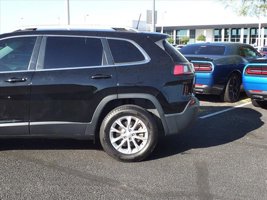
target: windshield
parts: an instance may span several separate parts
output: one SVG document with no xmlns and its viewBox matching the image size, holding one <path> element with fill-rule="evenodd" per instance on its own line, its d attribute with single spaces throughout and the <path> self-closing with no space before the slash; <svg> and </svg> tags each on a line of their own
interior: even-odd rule
<svg viewBox="0 0 267 200">
<path fill-rule="evenodd" d="M 189 45 L 184 47 L 179 51 L 183 54 L 187 54 L 204 55 L 224 55 L 225 51 L 225 47 L 224 46 L 208 45 Z"/>
</svg>

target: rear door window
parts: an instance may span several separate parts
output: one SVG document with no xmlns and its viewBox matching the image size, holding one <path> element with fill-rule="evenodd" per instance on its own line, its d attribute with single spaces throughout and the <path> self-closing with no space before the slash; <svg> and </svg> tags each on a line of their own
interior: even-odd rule
<svg viewBox="0 0 267 200">
<path fill-rule="evenodd" d="M 75 37 L 65 37 L 59 36 L 57 37 L 48 37 L 46 42 L 46 46 L 44 62 L 44 69 L 63 68 L 71 68 L 91 66 L 98 66 L 102 65 L 104 56 L 103 55 L 103 48 L 102 44 L 101 39 L 97 38 Z"/>
<path fill-rule="evenodd" d="M 145 59 L 145 58 L 143 54 L 139 48 L 137 46 L 130 42 L 125 40 L 112 39 L 108 39 L 109 46 L 115 63 L 128 63 L 144 61 Z"/>
</svg>

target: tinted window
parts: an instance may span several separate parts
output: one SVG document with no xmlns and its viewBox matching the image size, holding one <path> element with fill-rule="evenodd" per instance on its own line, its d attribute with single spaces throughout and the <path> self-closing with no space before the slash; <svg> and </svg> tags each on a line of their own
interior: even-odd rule
<svg viewBox="0 0 267 200">
<path fill-rule="evenodd" d="M 67 37 L 66 37 L 48 37 L 47 39 L 45 56 L 44 63 L 44 69 L 55 68 L 80 67 L 85 66 L 95 66 L 102 65 L 103 51 L 102 43 L 100 39 L 92 38 Z"/>
<path fill-rule="evenodd" d="M 112 54 L 113 58 L 115 63 L 122 63 L 135 62 L 142 61 L 145 59 L 143 55 L 137 47 L 130 42 L 122 40 L 109 39 L 108 41 Z"/>
<path fill-rule="evenodd" d="M 19 38 L 14 38 L 2 40 L 0 42 L 0 71 L 14 71 L 27 70 L 29 65 L 34 46 L 36 39 L 36 37 L 17 37 Z"/>
<path fill-rule="evenodd" d="M 204 55 L 224 55 L 225 49 L 225 47 L 224 46 L 208 45 L 188 45 L 181 49 L 180 52 L 183 54 L 187 54 Z"/>
<path fill-rule="evenodd" d="M 163 42 L 163 46 L 166 51 L 172 58 L 174 62 L 188 62 L 181 53 L 177 50 L 171 45 L 166 41 L 164 40 L 161 42 Z"/>
<path fill-rule="evenodd" d="M 242 46 L 244 47 L 240 47 L 239 50 L 239 55 L 243 57 L 257 57 L 261 55 L 256 51 L 256 50 L 251 47 L 247 46 Z"/>
</svg>

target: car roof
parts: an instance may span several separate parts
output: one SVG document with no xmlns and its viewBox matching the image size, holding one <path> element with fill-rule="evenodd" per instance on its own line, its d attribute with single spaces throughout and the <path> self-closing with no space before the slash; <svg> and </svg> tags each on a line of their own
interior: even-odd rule
<svg viewBox="0 0 267 200">
<path fill-rule="evenodd" d="M 195 46 L 215 46 L 213 45 L 221 46 L 225 46 L 229 47 L 234 46 L 244 46 L 248 44 L 239 43 L 235 42 L 203 42 L 199 43 L 190 44 L 188 45 Z"/>
<path fill-rule="evenodd" d="M 29 28 L 21 29 L 8 33 L 2 34 L 1 33 L 0 38 L 13 36 L 24 35 L 70 35 L 89 36 L 110 37 L 115 37 L 130 38 L 132 39 L 140 37 L 147 37 L 151 39 L 155 42 L 162 39 L 166 39 L 168 36 L 167 34 L 163 34 L 154 32 L 153 33 L 149 32 L 140 32 L 134 29 L 122 28 L 98 28 L 76 27 L 41 27 L 39 28 Z"/>
</svg>

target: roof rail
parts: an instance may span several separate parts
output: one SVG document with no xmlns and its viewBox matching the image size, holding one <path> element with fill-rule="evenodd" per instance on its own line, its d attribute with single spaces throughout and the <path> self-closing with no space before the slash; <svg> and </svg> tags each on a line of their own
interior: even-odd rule
<svg viewBox="0 0 267 200">
<path fill-rule="evenodd" d="M 36 28 L 21 28 L 14 31 L 14 32 L 27 31 L 34 31 L 38 29 Z"/>
<path fill-rule="evenodd" d="M 132 32 L 140 32 L 138 30 L 133 28 L 127 27 L 113 27 L 114 30 L 119 31 Z"/>
<path fill-rule="evenodd" d="M 94 26 L 85 26 L 71 25 L 67 25 L 65 26 L 45 26 L 27 27 L 19 28 L 19 29 L 14 31 L 14 32 L 27 31 L 37 31 L 54 30 L 107 30 L 112 31 L 129 32 L 139 32 L 138 30 L 133 28 L 127 27 L 112 27 Z"/>
</svg>

